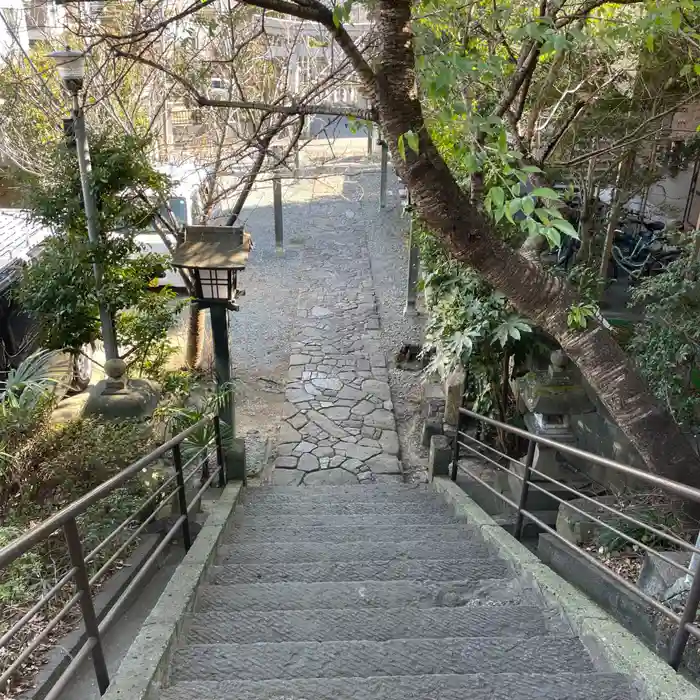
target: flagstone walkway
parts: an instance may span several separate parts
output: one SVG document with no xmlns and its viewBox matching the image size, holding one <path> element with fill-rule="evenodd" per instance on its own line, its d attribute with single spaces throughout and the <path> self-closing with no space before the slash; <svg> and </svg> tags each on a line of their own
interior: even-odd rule
<svg viewBox="0 0 700 700">
<path fill-rule="evenodd" d="M 313 199 L 307 206 L 300 278 L 301 290 L 297 303 L 296 319 L 286 387 L 282 426 L 279 435 L 273 482 L 283 484 L 343 484 L 400 480 L 399 443 L 388 381 L 386 358 L 380 349 L 380 324 L 366 239 L 380 219 L 375 198 L 337 199 Z"/>
</svg>

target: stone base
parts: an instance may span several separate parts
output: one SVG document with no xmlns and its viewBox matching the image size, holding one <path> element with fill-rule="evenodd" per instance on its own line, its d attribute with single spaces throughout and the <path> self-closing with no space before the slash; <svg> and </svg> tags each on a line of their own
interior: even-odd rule
<svg viewBox="0 0 700 700">
<path fill-rule="evenodd" d="M 133 418 L 137 419 L 150 417 L 156 409 L 160 396 L 160 388 L 157 383 L 144 379 L 128 379 L 125 387 L 113 393 L 109 392 L 108 385 L 109 380 L 102 380 L 89 390 L 88 398 L 83 409 L 83 415 L 87 416 L 94 415 L 101 416 L 108 420 L 113 420 Z"/>
<path fill-rule="evenodd" d="M 539 472 L 554 479 L 562 481 L 572 478 L 573 472 L 563 460 L 557 451 L 537 444 L 535 449 L 532 467 Z"/>
<path fill-rule="evenodd" d="M 245 478 L 246 468 L 246 459 L 245 442 L 244 438 L 233 438 L 228 446 L 225 457 L 227 478 L 228 481 L 240 481 Z"/>
<path fill-rule="evenodd" d="M 442 435 L 443 429 L 443 424 L 441 418 L 427 418 L 424 422 L 421 437 L 421 444 L 425 447 L 430 447 L 431 439 L 435 436 Z"/>
<path fill-rule="evenodd" d="M 445 476 L 449 475 L 449 469 L 452 461 L 453 451 L 451 442 L 449 438 L 443 435 L 432 435 L 430 442 L 430 446 L 428 464 L 428 480 L 431 481 L 438 476 Z"/>
<path fill-rule="evenodd" d="M 543 511 L 548 510 L 557 511 L 561 503 L 552 496 L 568 501 L 575 499 L 577 495 L 556 484 L 544 481 L 535 481 L 538 487 L 544 489 L 544 493 L 537 488 L 529 487 L 525 508 L 531 511 Z M 511 462 L 510 467 L 511 474 L 507 475 L 510 495 L 515 502 L 519 502 L 523 482 L 517 476 L 524 477 L 525 467 L 518 462 Z M 588 487 L 590 482 L 582 480 L 575 480 L 570 473 L 566 481 L 566 485 L 583 492 L 589 496 Z"/>
</svg>

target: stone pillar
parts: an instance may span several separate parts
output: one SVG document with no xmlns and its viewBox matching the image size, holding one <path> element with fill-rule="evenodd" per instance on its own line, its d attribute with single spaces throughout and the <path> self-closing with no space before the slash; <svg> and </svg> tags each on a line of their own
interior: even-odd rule
<svg viewBox="0 0 700 700">
<path fill-rule="evenodd" d="M 448 476 L 453 453 L 451 442 L 448 437 L 441 435 L 433 435 L 430 440 L 430 444 L 428 466 L 428 478 L 430 482 L 437 476 Z"/>
<path fill-rule="evenodd" d="M 457 426 L 459 421 L 459 410 L 462 405 L 462 401 L 465 389 L 466 374 L 463 368 L 459 367 L 452 372 L 445 381 L 445 394 L 446 400 L 444 416 L 444 422 L 451 426 Z"/>
</svg>

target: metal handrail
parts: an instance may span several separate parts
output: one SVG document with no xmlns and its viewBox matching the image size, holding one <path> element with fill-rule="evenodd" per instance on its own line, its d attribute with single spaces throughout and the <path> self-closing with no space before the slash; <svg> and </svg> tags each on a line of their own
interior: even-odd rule
<svg viewBox="0 0 700 700">
<path fill-rule="evenodd" d="M 147 455 L 132 464 L 85 495 L 61 510 L 0 550 L 0 569 L 4 568 L 17 558 L 50 535 L 71 520 L 81 515 L 91 506 L 112 492 L 136 474 L 179 444 L 192 434 L 213 420 L 211 416 L 206 416 Z"/>
<path fill-rule="evenodd" d="M 467 416 L 537 443 L 606 468 L 637 478 L 664 489 L 681 497 L 700 503 L 700 490 L 638 469 L 570 446 L 559 443 L 553 440 L 536 435 L 527 431 L 478 414 L 464 408 L 459 408 L 460 414 Z"/>
<path fill-rule="evenodd" d="M 534 434 L 460 407 L 457 430 L 454 440 L 451 479 L 456 482 L 458 471 L 463 472 L 513 508 L 517 514 L 513 536 L 521 540 L 525 518 L 529 520 L 570 549 L 574 550 L 588 562 L 677 625 L 668 662 L 677 671 L 679 667 L 690 635 L 700 640 L 700 628 L 694 624 L 700 602 L 700 576 L 691 569 L 677 563 L 635 538 L 554 494 L 531 480 L 533 475 L 597 505 L 631 523 L 667 540 L 693 554 L 700 554 L 700 548 L 679 538 L 672 533 L 665 532 L 583 494 L 567 484 L 541 472 L 533 467 L 536 445 L 542 445 L 561 453 L 630 476 L 687 500 L 700 504 L 700 490 Z M 534 488 L 619 536 L 693 577 L 684 610 L 680 615 L 643 591 L 636 585 L 610 569 L 592 555 L 568 540 L 525 507 L 530 487 Z M 461 430 L 464 416 L 508 433 L 528 440 L 527 456 L 524 462 L 507 455 Z M 464 448 L 481 459 L 514 477 L 522 483 L 518 504 L 503 494 L 466 466 L 459 464 L 460 448 Z M 524 468 L 522 476 L 477 450 L 474 444 Z"/>
<path fill-rule="evenodd" d="M 207 415 L 91 491 L 0 550 L 0 572 L 37 545 L 50 538 L 62 527 L 71 561 L 69 570 L 1 636 L 0 646 L 5 645 L 28 625 L 34 617 L 72 580 L 76 590 L 57 613 L 51 617 L 37 634 L 25 644 L 21 652 L 0 675 L 0 691 L 48 635 L 76 605 L 80 605 L 85 631 L 85 639 L 71 661 L 52 686 L 47 698 L 57 698 L 87 656 L 91 655 L 100 693 L 104 694 L 110 682 L 102 645 L 103 634 L 123 611 L 131 596 L 138 588 L 169 543 L 180 533 L 186 551 L 191 547 L 190 515 L 216 477 L 220 488 L 226 485 L 227 475 L 220 422 L 218 415 Z M 175 473 L 146 498 L 126 519 L 86 555 L 84 551 L 77 523 L 79 516 L 168 452 L 172 453 Z M 165 500 L 177 497 L 180 514 L 99 623 L 94 607 L 92 587 L 157 516 L 157 508 L 145 518 L 139 517 L 149 505 L 166 492 Z M 208 443 L 197 451 L 183 464 L 180 445 L 194 433 L 210 423 L 215 433 Z M 130 525 L 138 521 L 139 525 L 101 565 L 91 578 L 86 567 L 111 542 Z M 186 485 L 201 468 L 202 475 L 201 487 L 188 503 L 185 491 Z M 215 459 L 216 469 L 209 470 L 209 459 Z"/>
</svg>

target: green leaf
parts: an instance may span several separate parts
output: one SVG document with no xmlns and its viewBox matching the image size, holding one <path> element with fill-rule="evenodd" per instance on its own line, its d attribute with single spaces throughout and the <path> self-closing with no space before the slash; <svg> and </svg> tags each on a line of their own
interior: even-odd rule
<svg viewBox="0 0 700 700">
<path fill-rule="evenodd" d="M 534 200 L 531 196 L 527 196 L 522 199 L 522 208 L 523 212 L 529 216 L 535 211 L 535 205 Z"/>
<path fill-rule="evenodd" d="M 404 133 L 406 142 L 411 149 L 414 153 L 419 154 L 419 139 L 418 134 L 411 130 Z"/>
<path fill-rule="evenodd" d="M 573 226 L 570 222 L 565 219 L 554 219 L 551 221 L 551 225 L 566 235 L 570 236 L 572 238 L 578 239 L 579 237 L 577 230 Z"/>
<path fill-rule="evenodd" d="M 501 130 L 499 134 L 498 141 L 498 146 L 501 153 L 507 153 L 507 136 L 505 131 Z"/>
<path fill-rule="evenodd" d="M 682 22 L 682 14 L 679 8 L 675 8 L 671 13 L 671 21 L 674 31 L 678 31 L 680 29 Z"/>
<path fill-rule="evenodd" d="M 496 186 L 491 188 L 489 192 L 492 200 L 496 207 L 501 208 L 503 205 L 505 200 L 505 196 L 503 188 L 499 186 Z"/>
<path fill-rule="evenodd" d="M 550 226 L 551 219 L 549 211 L 545 208 L 537 208 L 534 212 L 535 216 L 540 219 L 541 222 L 547 226 Z"/>
<path fill-rule="evenodd" d="M 550 244 L 551 248 L 555 248 L 561 245 L 561 235 L 559 231 L 551 226 L 544 228 L 542 232 Z"/>
<path fill-rule="evenodd" d="M 539 167 L 532 165 L 525 165 L 521 167 L 522 170 L 529 173 L 539 173 L 543 172 Z"/>
<path fill-rule="evenodd" d="M 397 146 L 402 160 L 406 161 L 406 148 L 404 134 L 400 134 L 398 138 Z"/>
<path fill-rule="evenodd" d="M 654 46 L 655 42 L 654 35 L 652 34 L 648 34 L 645 40 L 645 44 L 647 51 L 652 52 L 654 51 Z"/>
<path fill-rule="evenodd" d="M 543 198 L 548 199 L 559 200 L 559 194 L 554 190 L 550 188 L 544 187 L 538 187 L 533 190 L 530 194 L 530 196 Z"/>
</svg>

